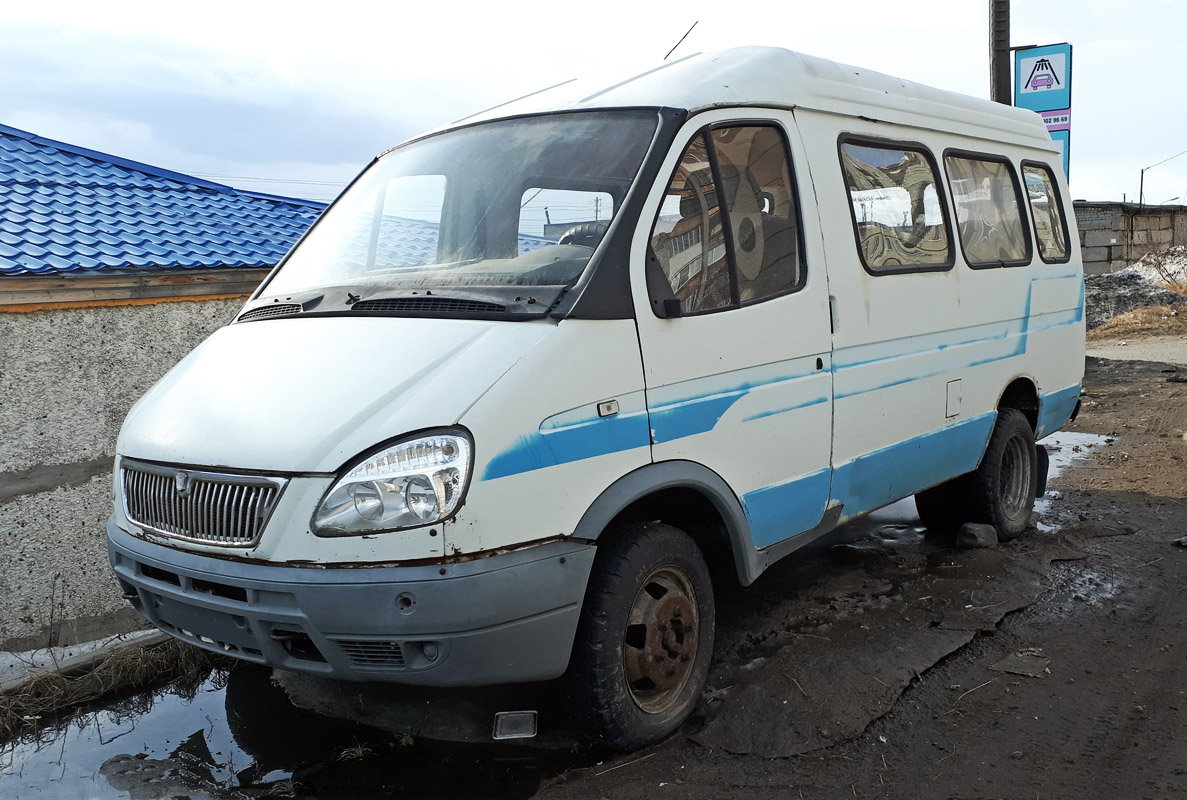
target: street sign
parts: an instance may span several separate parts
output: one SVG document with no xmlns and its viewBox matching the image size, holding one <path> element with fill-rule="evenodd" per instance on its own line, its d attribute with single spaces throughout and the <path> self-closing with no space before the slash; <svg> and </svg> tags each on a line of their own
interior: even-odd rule
<svg viewBox="0 0 1187 800">
<path fill-rule="evenodd" d="M 1072 61 L 1072 46 L 1066 43 L 1015 49 L 1014 105 L 1040 113 L 1062 157 L 1065 175 L 1069 173 Z"/>
</svg>

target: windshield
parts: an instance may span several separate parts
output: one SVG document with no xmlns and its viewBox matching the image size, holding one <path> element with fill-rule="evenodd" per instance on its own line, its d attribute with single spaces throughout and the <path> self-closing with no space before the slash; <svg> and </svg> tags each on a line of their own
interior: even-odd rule
<svg viewBox="0 0 1187 800">
<path fill-rule="evenodd" d="M 370 298 L 405 290 L 567 285 L 577 280 L 620 206 L 649 146 L 657 124 L 655 111 L 569 113 L 488 123 L 427 138 L 389 152 L 370 167 L 317 223 L 263 292 L 270 297 L 335 289 Z"/>
</svg>

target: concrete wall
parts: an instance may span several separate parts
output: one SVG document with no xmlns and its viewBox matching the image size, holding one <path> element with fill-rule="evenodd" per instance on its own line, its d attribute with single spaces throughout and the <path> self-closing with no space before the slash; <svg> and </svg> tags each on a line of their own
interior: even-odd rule
<svg viewBox="0 0 1187 800">
<path fill-rule="evenodd" d="M 117 434 L 128 409 L 157 379 L 214 330 L 229 322 L 241 307 L 243 299 L 157 303 L 153 305 L 83 308 L 0 314 L 0 551 L 5 555 L 0 574 L 0 649 L 26 650 L 52 642 L 70 643 L 139 626 L 139 618 L 119 596 L 106 562 L 105 526 L 112 502 L 111 466 Z"/>
<path fill-rule="evenodd" d="M 1076 200 L 1074 207 L 1086 275 L 1103 274 L 1118 271 L 1135 263 L 1148 253 L 1164 250 L 1172 246 L 1187 245 L 1187 206 L 1140 206 L 1123 203 L 1092 203 Z"/>
</svg>

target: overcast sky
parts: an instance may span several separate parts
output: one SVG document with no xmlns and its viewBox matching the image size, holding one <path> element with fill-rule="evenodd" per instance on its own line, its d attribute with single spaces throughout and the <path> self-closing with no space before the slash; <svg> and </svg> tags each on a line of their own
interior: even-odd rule
<svg viewBox="0 0 1187 800">
<path fill-rule="evenodd" d="M 656 64 L 695 21 L 697 25 L 675 55 L 749 44 L 781 46 L 979 97 L 988 97 L 988 0 L 790 0 L 735 2 L 604 0 L 589 4 L 548 2 L 280 3 L 210 0 L 199 3 L 90 2 L 0 3 L 0 123 L 113 154 L 259 191 L 329 199 L 375 154 L 416 133 L 573 76 Z M 1187 105 L 1182 73 L 1187 32 L 1187 0 L 1012 0 L 1012 45 L 1072 42 L 1074 49 L 1070 185 L 1076 198 L 1137 201 L 1140 171 L 1187 149 Z M 1149 170 L 1145 183 L 1146 203 L 1187 203 L 1187 154 Z"/>
</svg>

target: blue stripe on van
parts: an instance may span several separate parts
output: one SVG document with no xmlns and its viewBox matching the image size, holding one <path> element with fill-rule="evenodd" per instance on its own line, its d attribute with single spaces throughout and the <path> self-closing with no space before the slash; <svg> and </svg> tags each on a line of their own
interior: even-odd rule
<svg viewBox="0 0 1187 800">
<path fill-rule="evenodd" d="M 1038 421 L 1036 432 L 1036 440 L 1041 438 L 1060 429 L 1067 423 L 1081 393 L 1081 383 L 1063 389 L 1040 395 Z"/>
<path fill-rule="evenodd" d="M 741 501 L 749 523 L 752 541 L 756 548 L 763 548 L 792 536 L 813 529 L 822 519 L 829 497 L 831 477 L 829 469 L 825 468 L 793 479 L 749 492 L 742 496 Z"/>
<path fill-rule="evenodd" d="M 835 468 L 832 487 L 832 497 L 844 504 L 843 521 L 878 508 L 976 468 L 987 444 L 996 419 L 995 410 L 946 427 L 860 456 Z"/>
<path fill-rule="evenodd" d="M 804 384 L 797 386 L 796 381 L 825 374 L 815 369 L 816 354 L 690 380 L 659 387 L 649 392 L 650 418 L 653 444 L 661 444 L 712 430 L 731 407 L 744 397 L 759 390 L 769 390 L 743 422 L 774 415 L 828 401 L 817 388 Z M 828 354 L 818 354 L 827 369 Z M 781 386 L 785 391 L 773 388 Z"/>
<path fill-rule="evenodd" d="M 580 409 L 555 415 L 545 420 L 538 431 L 519 437 L 511 446 L 494 456 L 488 463 L 482 475 L 482 480 L 490 480 L 631 449 L 650 446 L 650 434 L 646 410 L 642 405 L 642 393 L 638 393 L 637 408 L 627 409 L 628 400 L 625 396 L 619 400 L 622 409 L 618 415 L 607 417 L 590 416 Z"/>
<path fill-rule="evenodd" d="M 651 411 L 651 424 L 654 444 L 671 441 L 712 430 L 726 411 L 753 387 L 746 385 L 732 390 L 699 397 L 692 397 L 668 404 L 657 406 Z"/>
</svg>

